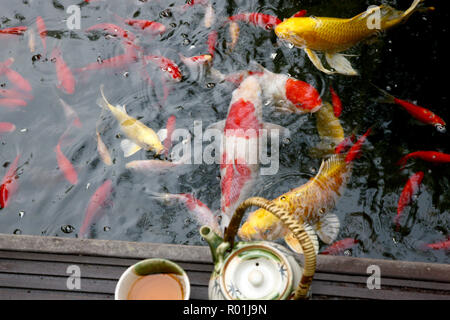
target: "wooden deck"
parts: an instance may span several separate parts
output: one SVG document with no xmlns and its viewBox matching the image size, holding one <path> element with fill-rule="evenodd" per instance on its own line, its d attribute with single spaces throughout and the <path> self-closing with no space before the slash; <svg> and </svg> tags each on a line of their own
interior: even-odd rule
<svg viewBox="0 0 450 320">
<path fill-rule="evenodd" d="M 187 272 L 191 282 L 191 300 L 207 300 L 207 287 L 212 268 L 210 252 L 208 247 L 97 240 L 92 240 L 0 234 L 0 299 L 114 299 L 114 291 L 117 280 L 127 267 L 142 259 L 156 257 L 167 258 L 180 264 Z M 319 256 L 316 274 L 312 283 L 313 299 L 377 299 L 381 300 L 400 299 L 417 299 L 450 300 L 450 265 L 442 264 L 406 262 L 335 256 Z M 72 265 L 78 265 L 81 271 L 81 288 L 77 290 L 69 290 L 66 285 L 69 275 L 66 270 Z M 368 270 L 369 265 L 378 265 L 381 271 L 381 289 L 367 289 Z"/>
</svg>

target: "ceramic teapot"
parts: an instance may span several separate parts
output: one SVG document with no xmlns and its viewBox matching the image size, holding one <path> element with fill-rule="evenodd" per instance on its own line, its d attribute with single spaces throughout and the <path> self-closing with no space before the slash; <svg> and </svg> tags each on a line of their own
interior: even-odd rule
<svg viewBox="0 0 450 320">
<path fill-rule="evenodd" d="M 210 300 L 268 300 L 305 299 L 311 297 L 310 286 L 315 272 L 316 262 L 316 254 L 312 242 L 302 226 L 292 219 L 287 211 L 270 201 L 263 198 L 255 197 L 246 200 L 238 207 L 225 231 L 223 239 L 207 226 L 200 227 L 200 235 L 206 240 L 210 247 L 214 265 L 214 269 L 209 282 L 208 294 Z M 294 253 L 283 246 L 269 241 L 233 242 L 246 209 L 252 206 L 259 206 L 275 215 L 291 230 L 302 246 L 304 257 L 304 264 L 299 261 Z"/>
</svg>

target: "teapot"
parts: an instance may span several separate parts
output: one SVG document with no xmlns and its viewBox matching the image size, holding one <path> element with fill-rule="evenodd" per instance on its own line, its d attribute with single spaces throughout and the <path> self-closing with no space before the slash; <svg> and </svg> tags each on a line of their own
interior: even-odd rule
<svg viewBox="0 0 450 320">
<path fill-rule="evenodd" d="M 207 226 L 202 226 L 199 233 L 207 242 L 211 250 L 214 267 L 209 283 L 208 294 L 210 300 L 270 300 L 305 299 L 310 298 L 311 294 L 310 286 L 315 272 L 316 264 L 316 253 L 312 242 L 303 227 L 290 216 L 289 212 L 270 201 L 259 197 L 254 197 L 246 200 L 237 208 L 228 226 L 225 231 L 223 239 Z M 270 212 L 279 218 L 292 232 L 302 246 L 304 258 L 303 264 L 294 253 L 283 246 L 274 242 L 267 241 L 235 242 L 234 240 L 246 209 L 252 206 L 258 206 Z"/>
</svg>

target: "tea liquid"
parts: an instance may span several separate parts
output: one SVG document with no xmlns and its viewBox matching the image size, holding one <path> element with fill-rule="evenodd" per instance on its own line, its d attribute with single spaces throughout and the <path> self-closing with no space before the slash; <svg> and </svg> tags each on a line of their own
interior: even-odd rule
<svg viewBox="0 0 450 320">
<path fill-rule="evenodd" d="M 128 300 L 183 300 L 183 286 L 176 274 L 152 274 L 150 275 L 142 276 L 134 282 L 128 295 Z"/>
</svg>

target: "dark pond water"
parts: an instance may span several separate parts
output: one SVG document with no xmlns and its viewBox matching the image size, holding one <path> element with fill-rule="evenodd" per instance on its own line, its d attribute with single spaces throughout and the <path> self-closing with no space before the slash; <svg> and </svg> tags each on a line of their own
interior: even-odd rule
<svg viewBox="0 0 450 320">
<path fill-rule="evenodd" d="M 126 160 L 120 148 L 119 129 L 114 118 L 96 105 L 100 85 L 104 84 L 106 93 L 112 104 L 126 104 L 129 113 L 157 131 L 165 126 L 168 118 L 175 114 L 178 127 L 190 130 L 201 121 L 203 128 L 225 118 L 234 86 L 192 78 L 177 54 L 192 56 L 207 53 L 206 41 L 210 30 L 203 25 L 203 6 L 179 10 L 185 1 L 158 1 L 118 0 L 98 1 L 81 6 L 81 30 L 68 30 L 66 8 L 76 1 L 52 0 L 0 0 L 0 28 L 26 26 L 36 32 L 36 18 L 41 15 L 47 27 L 46 52 L 37 33 L 34 52 L 30 52 L 28 33 L 23 36 L 0 36 L 0 62 L 14 56 L 15 62 L 11 67 L 31 83 L 34 98 L 27 106 L 13 109 L 0 107 L 0 122 L 13 122 L 17 128 L 13 133 L 0 133 L 0 177 L 4 176 L 17 154 L 21 154 L 18 172 L 19 188 L 6 207 L 0 211 L 0 233 L 77 237 L 89 200 L 96 189 L 107 179 L 112 180 L 113 192 L 104 214 L 88 231 L 89 238 L 199 245 L 205 245 L 198 235 L 198 226 L 181 203 L 165 202 L 148 196 L 148 192 L 193 193 L 213 210 L 220 209 L 220 174 L 218 165 L 201 164 L 163 174 L 143 175 L 126 170 L 125 165 L 129 160 L 152 159 L 152 152 L 140 152 Z M 448 11 L 440 1 L 426 1 L 437 8 L 433 13 L 415 13 L 407 23 L 380 36 L 377 41 L 359 45 L 351 50 L 353 62 L 361 77 L 326 76 L 315 69 L 301 50 L 281 44 L 273 32 L 241 23 L 239 43 L 231 54 L 226 48 L 228 29 L 219 26 L 222 18 L 242 12 L 260 12 L 286 18 L 301 9 L 307 9 L 309 14 L 319 16 L 352 17 L 378 1 L 214 1 L 217 22 L 211 27 L 219 32 L 214 67 L 225 73 L 246 69 L 252 59 L 274 72 L 285 73 L 314 85 L 323 94 L 322 98 L 329 101 L 328 85 L 333 85 L 345 105 L 341 121 L 346 134 L 361 134 L 373 125 L 374 131 L 364 148 L 363 156 L 356 161 L 351 179 L 335 210 L 341 221 L 340 239 L 351 237 L 361 242 L 346 254 L 351 256 L 448 263 L 448 250 L 419 250 L 420 244 L 444 241 L 449 236 L 450 190 L 450 164 L 436 165 L 418 160 L 411 161 L 403 171 L 395 163 L 405 154 L 419 150 L 434 150 L 450 153 L 449 133 L 439 133 L 431 126 L 420 125 L 398 106 L 378 103 L 379 94 L 370 85 L 370 81 L 399 97 L 429 108 L 445 120 L 450 121 L 448 81 L 438 78 L 447 62 L 448 52 L 443 47 L 448 38 Z M 108 22 L 117 23 L 113 15 L 153 20 L 163 23 L 167 29 L 163 35 L 152 38 L 135 32 L 145 53 L 164 55 L 178 63 L 184 74 L 183 80 L 173 85 L 166 102 L 161 103 L 164 92 L 160 72 L 157 68 L 148 70 L 156 86 L 151 87 L 141 79 L 140 63 L 122 69 L 106 69 L 77 75 L 76 93 L 69 95 L 58 89 L 55 67 L 49 56 L 53 47 L 59 46 L 69 67 L 75 69 L 122 54 L 124 48 L 116 38 L 87 34 L 83 30 L 97 23 Z M 310 151 L 320 140 L 313 115 L 288 115 L 274 112 L 269 105 L 264 111 L 264 119 L 290 128 L 291 140 L 281 145 L 279 172 L 275 175 L 261 177 L 252 194 L 273 198 L 307 181 L 319 168 L 321 160 L 310 155 Z M 405 211 L 401 229 L 397 233 L 393 219 L 397 212 L 398 198 L 409 176 L 420 170 L 426 172 L 418 197 Z M 65 180 L 59 169 L 54 149 L 64 132 L 67 139 L 61 150 L 78 171 L 78 183 L 74 186 Z M 97 153 L 96 126 L 110 151 L 114 164 L 106 167 Z M 76 111 L 82 124 L 81 128 L 70 126 L 59 101 L 60 97 Z M 412 0 L 402 1 L 381 1 L 400 9 L 408 8 Z M 4 90 L 11 85 L 3 75 L 0 80 Z M 169 8 L 172 15 L 163 14 Z"/>
</svg>

